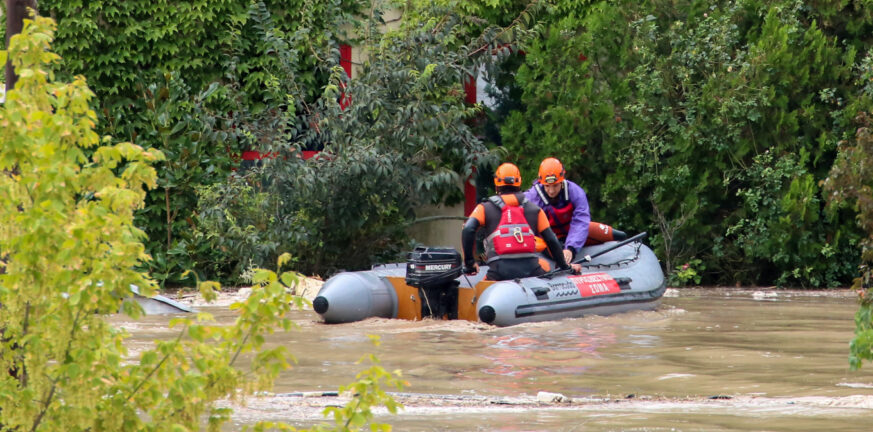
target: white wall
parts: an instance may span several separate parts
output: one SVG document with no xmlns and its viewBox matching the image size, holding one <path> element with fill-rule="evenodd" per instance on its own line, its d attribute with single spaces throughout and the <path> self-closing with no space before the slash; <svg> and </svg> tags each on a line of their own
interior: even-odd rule
<svg viewBox="0 0 873 432">
<path fill-rule="evenodd" d="M 412 225 L 406 232 L 417 241 L 427 246 L 445 246 L 454 248 L 461 252 L 461 231 L 464 221 L 459 219 L 450 219 L 425 222 Z M 442 206 L 429 206 L 419 209 L 416 213 L 419 218 L 434 216 L 451 216 L 464 217 L 464 202 L 450 207 Z M 390 9 L 385 11 L 383 18 L 386 24 L 383 30 L 393 30 L 399 28 L 403 13 L 397 9 Z M 352 46 L 352 80 L 358 75 L 361 65 L 367 60 L 368 54 L 357 46 Z"/>
<path fill-rule="evenodd" d="M 465 220 L 450 219 L 452 220 L 441 220 L 425 222 L 413 225 L 407 231 L 408 234 L 417 241 L 427 246 L 443 246 L 452 247 L 461 252 L 461 230 Z M 420 209 L 416 213 L 417 217 L 420 218 L 431 216 L 456 216 L 463 217 L 464 203 L 459 204 L 451 207 L 439 206 L 428 206 Z"/>
</svg>

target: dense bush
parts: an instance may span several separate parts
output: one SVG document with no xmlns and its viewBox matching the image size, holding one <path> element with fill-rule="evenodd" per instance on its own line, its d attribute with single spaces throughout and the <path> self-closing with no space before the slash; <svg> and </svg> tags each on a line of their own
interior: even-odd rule
<svg viewBox="0 0 873 432">
<path fill-rule="evenodd" d="M 549 20 L 541 37 L 528 42 L 514 83 L 520 104 L 501 125 L 501 142 L 518 160 L 530 179 L 539 160 L 550 155 L 564 159 L 570 177 L 587 188 L 595 217 L 629 231 L 645 230 L 654 233 L 652 241 L 669 272 L 695 262 L 706 283 L 727 283 L 832 286 L 846 283 L 855 270 L 859 234 L 847 213 L 827 213 L 819 184 L 834 159 L 837 142 L 852 132 L 848 119 L 854 117 L 853 72 L 858 46 L 867 46 L 868 16 L 846 5 L 838 19 L 832 5 L 820 9 L 794 1 L 761 2 L 751 0 L 731 2 L 594 2 L 580 15 L 562 15 Z"/>
<path fill-rule="evenodd" d="M 476 163 L 494 160 L 465 122 L 477 111 L 464 105 L 462 82 L 480 44 L 489 42 L 468 35 L 459 16 L 448 14 L 401 33 L 373 34 L 369 38 L 370 56 L 354 80 L 349 81 L 340 73 L 317 104 L 308 107 L 311 127 L 301 131 L 292 127 L 285 139 L 264 148 L 280 156 L 265 162 L 263 168 L 234 179 L 227 185 L 203 191 L 199 211 L 202 235 L 213 244 L 215 250 L 237 251 L 214 263 L 213 268 L 233 278 L 251 259 L 256 262 L 284 250 L 292 251 L 297 267 L 305 272 L 325 274 L 341 269 L 365 268 L 374 262 L 394 259 L 408 246 L 404 228 L 415 219 L 415 209 L 424 204 L 461 201 L 460 184 Z M 300 145 L 314 140 L 324 143 L 324 153 L 305 162 L 296 156 Z M 352 102 L 343 110 L 338 102 L 340 87 Z M 450 49 L 442 41 L 458 40 L 457 49 Z"/>
<path fill-rule="evenodd" d="M 265 335 L 294 327 L 287 314 L 305 301 L 294 294 L 299 274 L 254 269 L 252 295 L 233 306 L 237 319 L 231 324 L 214 325 L 208 312 L 171 320 L 170 327 L 178 330 L 177 337 L 159 341 L 133 355 L 126 348 L 127 333 L 106 321 L 106 313 L 120 310 L 136 319 L 143 311 L 132 299 L 132 283 L 146 296 L 154 292 L 155 282 L 133 266 L 147 259 L 142 242 L 143 232 L 133 225 L 135 209 L 144 205 L 145 189 L 156 187 L 156 171 L 150 166 L 164 155 L 129 143 L 115 143 L 94 133 L 97 115 L 88 105 L 93 95 L 81 75 L 69 83 L 56 81 L 48 66 L 60 58 L 50 50 L 54 27 L 52 20 L 38 17 L 14 37 L 8 54 L 21 78 L 0 109 L 0 172 L 0 260 L 4 269 L 0 274 L 0 371 L 0 411 L 3 430 L 72 431 L 110 430 L 115 431 L 222 430 L 233 410 L 216 402 L 240 402 L 245 396 L 268 389 L 280 371 L 290 368 L 287 346 L 265 346 Z M 390 373 L 380 366 L 376 357 L 368 354 L 360 359 L 374 364 L 357 375 L 357 381 L 339 389 L 354 395 L 345 406 L 325 409 L 333 424 L 314 425 L 313 431 L 362 429 L 387 430 L 390 426 L 372 422 L 374 406 L 383 405 L 393 414 L 399 406 L 382 386 L 404 387 L 398 372 Z M 300 430 L 280 422 L 258 422 L 253 430 Z M 214 300 L 219 284 L 204 281 L 199 288 L 205 299 Z M 289 260 L 286 253 L 275 262 L 280 267 Z M 8 56 L 0 50 L 0 62 Z"/>
<path fill-rule="evenodd" d="M 159 187 L 150 193 L 137 222 L 149 234 L 148 251 L 155 257 L 151 269 L 161 279 L 173 280 L 187 264 L 230 275 L 291 248 L 303 269 L 324 273 L 340 267 L 360 267 L 403 249 L 403 229 L 420 203 L 458 200 L 457 182 L 477 166 L 481 175 L 494 162 L 476 140 L 483 137 L 509 159 L 518 162 L 529 180 L 543 156 L 557 156 L 565 162 L 570 176 L 588 190 L 595 218 L 628 231 L 648 231 L 668 271 L 694 272 L 701 282 L 829 286 L 846 283 L 854 272 L 860 235 L 850 210 L 827 212 L 820 185 L 837 154 L 837 142 L 854 137 L 853 117 L 871 105 L 858 89 L 853 70 L 869 47 L 873 20 L 864 9 L 844 2 L 808 4 L 794 0 L 599 2 L 501 0 L 398 3 L 407 26 L 397 35 L 378 36 L 381 6 L 368 1 L 304 2 L 291 0 L 194 2 L 175 5 L 55 0 L 41 3 L 42 12 L 59 18 L 59 48 L 65 59 L 64 70 L 87 75 L 99 98 L 100 132 L 162 150 L 169 158 L 159 166 Z M 472 110 L 462 107 L 460 83 L 484 63 L 502 104 L 471 123 Z M 353 41 L 374 54 L 353 82 L 345 82 L 337 66 L 339 41 Z M 279 154 L 263 174 L 252 172 L 225 183 L 236 162 L 230 157 L 249 147 Z M 325 147 L 330 157 L 303 164 L 296 156 L 300 147 Z M 341 92 L 353 102 L 345 113 L 336 104 Z"/>
<path fill-rule="evenodd" d="M 824 184 L 824 189 L 833 211 L 849 211 L 857 216 L 857 221 L 865 235 L 861 241 L 861 255 L 860 274 L 855 279 L 852 286 L 859 293 L 860 307 L 855 317 L 856 330 L 854 338 L 850 346 L 850 365 L 855 369 L 860 368 L 863 362 L 873 360 L 873 283 L 873 211 L 873 136 L 871 132 L 872 121 L 870 111 L 860 111 L 854 123 L 857 128 L 855 135 L 840 142 L 838 155 Z M 873 55 L 869 50 L 858 66 L 856 73 L 857 78 L 856 105 L 868 107 L 873 96 Z"/>
<path fill-rule="evenodd" d="M 297 90 L 290 108 L 316 100 L 329 80 L 331 65 L 338 61 L 337 43 L 354 39 L 336 29 L 354 30 L 359 13 L 370 3 L 364 0 L 345 0 L 326 2 L 287 0 L 244 1 L 236 0 L 200 1 L 169 4 L 165 2 L 81 1 L 53 0 L 40 3 L 40 12 L 58 20 L 57 49 L 64 60 L 56 69 L 60 77 L 84 74 L 97 96 L 94 103 L 99 117 L 98 132 L 164 152 L 168 158 L 158 166 L 158 188 L 148 193 L 145 209 L 138 213 L 137 222 L 148 234 L 147 250 L 154 258 L 149 267 L 159 280 L 177 280 L 183 268 L 196 264 L 208 249 L 194 237 L 197 188 L 222 182 L 237 165 L 240 152 L 271 140 L 284 131 L 273 126 L 289 107 L 287 87 L 278 81 L 290 79 Z"/>
<path fill-rule="evenodd" d="M 132 267 L 145 259 L 142 231 L 133 225 L 133 210 L 142 206 L 146 188 L 156 187 L 156 171 L 150 166 L 164 155 L 129 143 L 116 144 L 95 134 L 96 114 L 88 105 L 92 94 L 81 75 L 70 83 L 55 82 L 48 66 L 59 58 L 49 50 L 54 28 L 51 19 L 41 18 L 26 24 L 23 32 L 13 42 L 9 53 L 21 78 L 0 111 L 2 146 L 0 150 L 0 198 L 0 227 L 3 271 L 0 275 L 0 327 L 4 336 L 0 340 L 0 409 L 4 430 L 197 430 L 208 417 L 209 429 L 217 431 L 230 412 L 212 405 L 218 398 L 235 397 L 238 387 L 247 394 L 288 366 L 281 349 L 261 349 L 261 333 L 291 323 L 283 316 L 290 308 L 289 297 L 281 286 L 270 291 L 281 296 L 258 294 L 262 303 L 244 309 L 238 324 L 215 329 L 187 319 L 178 338 L 144 350 L 133 362 L 123 344 L 125 333 L 106 322 L 105 313 L 122 310 L 136 318 L 143 312 L 135 301 L 122 301 L 132 297 L 131 284 L 136 284 L 146 296 L 154 292 L 155 282 Z M 255 352 L 250 371 L 236 370 L 234 351 Z M 262 305 L 272 313 L 253 314 Z"/>
</svg>

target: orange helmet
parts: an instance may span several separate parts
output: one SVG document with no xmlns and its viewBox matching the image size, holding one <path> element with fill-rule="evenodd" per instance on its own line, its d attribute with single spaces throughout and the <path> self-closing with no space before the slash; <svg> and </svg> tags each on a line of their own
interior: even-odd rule
<svg viewBox="0 0 873 432">
<path fill-rule="evenodd" d="M 565 172 L 562 164 L 557 158 L 545 158 L 542 162 L 539 168 L 538 179 L 542 184 L 551 184 L 563 182 L 565 179 Z"/>
<path fill-rule="evenodd" d="M 511 163 L 504 163 L 498 167 L 494 175 L 494 182 L 496 187 L 509 186 L 521 187 L 522 181 L 520 171 L 517 166 Z"/>
</svg>

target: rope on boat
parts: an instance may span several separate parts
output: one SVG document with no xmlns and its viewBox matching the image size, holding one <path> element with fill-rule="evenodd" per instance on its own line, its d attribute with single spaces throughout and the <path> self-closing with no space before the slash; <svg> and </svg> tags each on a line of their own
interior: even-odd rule
<svg viewBox="0 0 873 432">
<path fill-rule="evenodd" d="M 632 240 L 639 238 L 639 241 L 635 241 L 636 245 L 634 251 L 634 257 L 630 259 L 626 259 L 608 264 L 595 264 L 590 262 L 576 262 L 587 268 L 608 268 L 619 267 L 637 261 L 640 257 L 640 251 L 642 244 L 641 240 L 647 236 L 646 231 L 636 235 L 608 249 L 601 251 L 594 255 L 588 256 L 591 258 L 602 255 L 628 243 Z"/>
</svg>

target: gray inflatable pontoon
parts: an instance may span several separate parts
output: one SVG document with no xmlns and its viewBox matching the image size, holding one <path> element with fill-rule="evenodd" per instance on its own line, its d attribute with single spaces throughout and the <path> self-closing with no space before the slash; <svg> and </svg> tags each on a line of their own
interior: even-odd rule
<svg viewBox="0 0 873 432">
<path fill-rule="evenodd" d="M 578 275 L 558 271 L 544 276 L 495 282 L 483 280 L 488 268 L 483 265 L 476 276 L 460 275 L 460 255 L 451 248 L 419 248 L 407 263 L 379 265 L 368 271 L 339 273 L 326 282 L 313 302 L 314 309 L 328 323 L 354 322 L 371 317 L 410 319 L 414 320 L 429 316 L 439 319 L 459 319 L 483 322 L 499 326 L 508 326 L 526 322 L 549 321 L 593 315 L 606 315 L 633 310 L 655 309 L 665 291 L 666 282 L 657 257 L 641 240 L 645 233 L 630 239 L 584 247 L 576 258 L 584 268 Z M 441 274 L 448 274 L 450 278 L 439 281 Z M 420 276 L 430 270 L 432 276 Z"/>
<path fill-rule="evenodd" d="M 138 286 L 130 285 L 133 296 L 125 301 L 135 301 L 141 305 L 143 312 L 147 315 L 186 313 L 190 313 L 195 311 L 189 306 L 161 295 L 155 295 L 147 297 L 140 294 Z"/>
</svg>

